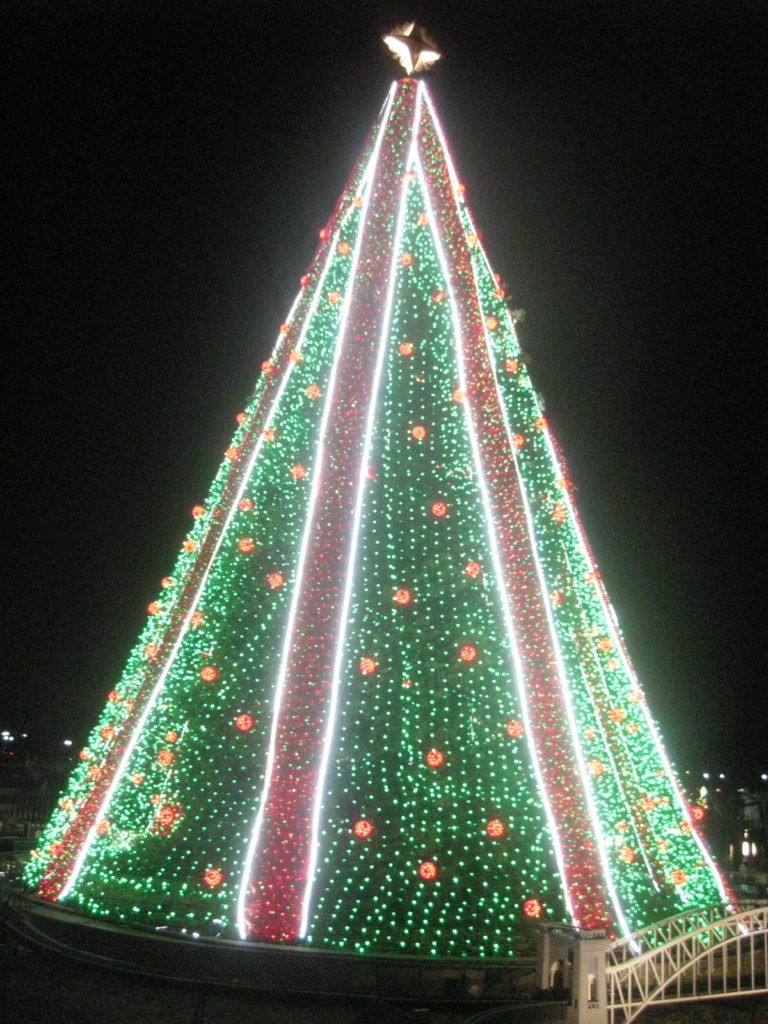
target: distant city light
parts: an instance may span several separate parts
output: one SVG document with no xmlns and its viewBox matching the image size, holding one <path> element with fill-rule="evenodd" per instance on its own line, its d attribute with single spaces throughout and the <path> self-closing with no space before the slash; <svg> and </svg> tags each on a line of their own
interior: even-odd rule
<svg viewBox="0 0 768 1024">
<path fill-rule="evenodd" d="M 67 739 L 63 741 L 63 746 L 68 747 L 72 746 L 72 741 L 68 739 Z"/>
</svg>

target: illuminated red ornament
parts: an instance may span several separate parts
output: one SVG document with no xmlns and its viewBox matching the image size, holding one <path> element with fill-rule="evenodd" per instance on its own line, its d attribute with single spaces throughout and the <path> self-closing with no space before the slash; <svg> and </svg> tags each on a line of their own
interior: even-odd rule
<svg viewBox="0 0 768 1024">
<path fill-rule="evenodd" d="M 466 186 L 463 184 L 459 184 L 457 188 L 457 193 L 459 197 L 463 199 L 465 195 L 466 191 Z"/>
<path fill-rule="evenodd" d="M 457 404 L 461 403 L 465 398 L 466 396 L 464 392 L 458 389 L 457 389 L 452 392 L 452 401 Z"/>
<path fill-rule="evenodd" d="M 252 500 L 248 499 L 241 499 L 238 503 L 239 510 L 245 512 L 252 511 L 254 506 Z"/>
<path fill-rule="evenodd" d="M 100 735 L 102 740 L 106 741 L 110 740 L 113 736 L 115 731 L 113 726 L 109 725 L 100 728 Z"/>
<path fill-rule="evenodd" d="M 168 767 L 173 763 L 174 757 L 173 752 L 167 749 L 161 749 L 156 756 L 157 763 L 163 767 Z"/>
<path fill-rule="evenodd" d="M 203 624 L 204 618 L 203 614 L 198 611 L 194 611 L 190 619 L 190 625 L 197 628 Z"/>
<path fill-rule="evenodd" d="M 493 839 L 501 838 L 505 832 L 505 827 L 503 822 L 498 819 L 494 819 L 487 822 L 486 827 L 486 832 L 489 837 Z"/>
<path fill-rule="evenodd" d="M 468 233 L 466 236 L 467 243 L 470 248 L 476 247 L 478 243 L 478 239 L 476 234 L 472 233 Z"/>
<path fill-rule="evenodd" d="M 267 428 L 264 432 L 263 436 L 264 436 L 265 441 L 269 442 L 273 442 L 275 440 L 276 434 L 275 430 L 272 428 Z"/>
<path fill-rule="evenodd" d="M 73 802 L 70 798 L 63 798 L 60 802 L 60 808 L 65 811 L 71 811 L 74 805 Z"/>
<path fill-rule="evenodd" d="M 618 858 L 622 863 L 629 864 L 633 863 L 636 857 L 635 850 L 629 846 L 621 846 L 618 851 Z"/>
<path fill-rule="evenodd" d="M 590 741 L 594 739 L 596 734 L 594 728 L 590 727 L 584 730 L 584 738 Z"/>
<path fill-rule="evenodd" d="M 149 615 L 153 616 L 159 613 L 161 607 L 158 602 L 154 601 L 147 606 L 147 611 Z"/>
<path fill-rule="evenodd" d="M 107 834 L 109 830 L 110 826 L 110 822 L 105 819 L 101 819 L 96 825 L 95 830 L 98 835 L 103 836 Z"/>
<path fill-rule="evenodd" d="M 523 724 L 518 720 L 510 720 L 506 726 L 506 731 L 509 736 L 513 738 L 518 738 L 522 736 L 524 732 Z"/>
<path fill-rule="evenodd" d="M 289 332 L 290 328 L 290 324 L 286 322 L 280 324 L 279 328 L 279 332 L 281 335 L 285 335 Z"/>
<path fill-rule="evenodd" d="M 525 443 L 525 440 L 522 434 L 516 433 L 512 435 L 512 444 L 518 449 L 523 447 Z"/>
<path fill-rule="evenodd" d="M 439 518 L 445 517 L 448 511 L 447 506 L 443 501 L 435 501 L 431 507 L 431 512 L 434 517 Z"/>
<path fill-rule="evenodd" d="M 639 690 L 635 689 L 631 689 L 628 695 L 628 699 L 630 703 L 636 704 L 641 702 L 642 696 Z"/>
<path fill-rule="evenodd" d="M 374 659 L 367 657 L 362 657 L 359 662 L 359 670 L 364 674 L 369 675 L 375 673 L 376 665 Z"/>
<path fill-rule="evenodd" d="M 420 212 L 417 218 L 417 222 L 419 226 L 426 226 L 429 222 L 428 214 L 425 212 Z"/>
<path fill-rule="evenodd" d="M 626 728 L 627 732 L 631 735 L 635 735 L 639 732 L 639 727 L 638 723 L 634 721 L 627 722 Z"/>
<path fill-rule="evenodd" d="M 355 822 L 352 830 L 355 837 L 359 839 L 367 839 L 373 834 L 374 828 L 373 824 L 369 821 L 365 819 L 360 819 Z"/>
<path fill-rule="evenodd" d="M 472 662 L 477 658 L 477 649 L 472 645 L 463 645 L 459 651 L 459 656 L 462 661 L 467 663 Z"/>
<path fill-rule="evenodd" d="M 494 298 L 503 300 L 506 296 L 505 290 L 501 287 L 497 286 L 494 290 L 493 294 Z"/>
<path fill-rule="evenodd" d="M 203 875 L 203 882 L 207 887 L 212 889 L 220 886 L 223 880 L 223 875 L 222 871 L 216 868 L 208 868 Z"/>
<path fill-rule="evenodd" d="M 481 566 L 476 561 L 470 561 L 464 566 L 464 571 L 467 576 L 471 578 L 477 578 L 481 573 Z"/>
<path fill-rule="evenodd" d="M 362 197 L 358 195 L 354 197 L 352 205 L 356 209 L 362 208 L 362 204 L 363 202 Z"/>
<path fill-rule="evenodd" d="M 426 752 L 425 761 L 429 768 L 437 768 L 442 766 L 444 762 L 444 754 L 438 749 L 434 748 Z"/>
<path fill-rule="evenodd" d="M 335 305 L 339 303 L 341 299 L 341 293 L 335 290 L 330 292 L 328 296 L 328 300 L 331 304 Z"/>
<path fill-rule="evenodd" d="M 411 428 L 411 436 L 414 440 L 421 441 L 425 439 L 427 435 L 426 428 L 422 425 L 416 425 Z"/>
<path fill-rule="evenodd" d="M 398 347 L 398 351 L 401 356 L 407 357 L 411 356 L 414 350 L 414 345 L 410 342 L 401 342 Z"/>
<path fill-rule="evenodd" d="M 107 698 L 110 702 L 114 703 L 118 703 L 121 699 L 118 691 L 113 689 L 108 693 Z"/>
<path fill-rule="evenodd" d="M 642 809 L 647 813 L 651 812 L 655 808 L 656 804 L 655 800 L 652 796 L 646 795 L 640 801 Z"/>
<path fill-rule="evenodd" d="M 409 252 L 405 252 L 400 255 L 399 260 L 401 266 L 406 267 L 411 266 L 413 262 L 413 255 Z"/>
<path fill-rule="evenodd" d="M 618 661 L 614 658 L 609 658 L 605 664 L 607 669 L 612 671 L 618 669 L 619 665 Z"/>
<path fill-rule="evenodd" d="M 676 886 L 681 886 L 685 884 L 687 880 L 687 876 L 685 871 L 681 869 L 672 870 L 671 878 L 672 883 Z"/>
<path fill-rule="evenodd" d="M 617 823 L 615 827 L 617 832 L 623 833 L 629 830 L 629 826 L 628 823 L 622 820 Z"/>
<path fill-rule="evenodd" d="M 703 807 L 697 805 L 690 808 L 691 815 L 695 821 L 699 822 L 703 820 L 705 816 L 705 811 Z"/>
<path fill-rule="evenodd" d="M 323 240 L 327 237 L 329 233 L 327 228 L 322 228 L 318 233 L 320 239 Z"/>
<path fill-rule="evenodd" d="M 183 549 L 188 553 L 191 553 L 195 551 L 197 546 L 195 541 L 191 539 L 186 539 L 182 545 Z"/>
<path fill-rule="evenodd" d="M 172 743 L 178 741 L 178 732 L 174 730 L 170 730 L 165 734 L 164 738 L 166 742 Z"/>
<path fill-rule="evenodd" d="M 293 478 L 297 480 L 304 478 L 306 474 L 306 470 L 304 466 L 300 464 L 296 464 L 290 468 L 290 473 Z"/>
<path fill-rule="evenodd" d="M 556 606 L 562 605 L 563 599 L 563 593 L 557 590 L 551 593 L 550 596 L 551 603 Z"/>
<path fill-rule="evenodd" d="M 551 515 L 552 519 L 557 523 L 561 523 L 565 521 L 567 517 L 566 509 L 561 502 L 556 502 L 553 508 Z"/>
<path fill-rule="evenodd" d="M 546 429 L 547 425 L 547 420 L 543 417 L 538 417 L 534 419 L 533 425 L 536 430 L 542 430 Z"/>
<path fill-rule="evenodd" d="M 297 350 L 291 350 L 289 354 L 289 358 L 292 363 L 297 364 L 302 363 L 303 357 Z"/>
<path fill-rule="evenodd" d="M 191 510 L 191 515 L 195 518 L 199 518 L 203 516 L 205 510 L 203 505 L 198 504 L 193 506 Z"/>
<path fill-rule="evenodd" d="M 238 449 L 234 447 L 226 448 L 225 455 L 226 459 L 230 461 L 235 461 L 238 459 L 239 453 Z"/>
<path fill-rule="evenodd" d="M 607 653 L 612 649 L 612 645 L 611 640 L 607 637 L 601 637 L 597 642 L 598 649 L 603 653 Z"/>
<path fill-rule="evenodd" d="M 680 823 L 679 827 L 681 832 L 688 835 L 691 831 L 691 825 L 689 821 L 683 819 Z"/>
<path fill-rule="evenodd" d="M 599 573 L 596 571 L 590 571 L 585 574 L 584 578 L 585 582 L 591 584 L 595 584 L 599 581 L 600 577 Z"/>
<path fill-rule="evenodd" d="M 588 763 L 588 768 L 592 776 L 596 778 L 601 776 L 604 772 L 604 766 L 601 760 L 597 759 L 590 759 Z"/>
<path fill-rule="evenodd" d="M 370 482 L 376 478 L 376 468 L 372 465 L 368 465 L 366 471 L 366 477 Z"/>
<path fill-rule="evenodd" d="M 411 602 L 412 596 L 411 592 L 404 588 L 400 588 L 395 593 L 393 599 L 395 603 L 401 606 L 407 605 Z"/>
<path fill-rule="evenodd" d="M 282 574 L 278 572 L 275 572 L 268 575 L 267 582 L 270 588 L 276 589 L 282 586 L 284 582 L 284 578 Z"/>
<path fill-rule="evenodd" d="M 320 397 L 320 389 L 318 385 L 313 384 L 306 387 L 306 394 L 310 399 L 315 400 Z"/>
<path fill-rule="evenodd" d="M 344 241 L 340 241 L 337 246 L 337 252 L 341 255 L 345 255 L 349 254 L 350 250 L 350 246 L 348 242 Z"/>
<path fill-rule="evenodd" d="M 513 375 L 517 373 L 519 368 L 519 364 L 517 360 L 511 359 L 507 359 L 504 364 L 505 373 L 509 375 Z"/>
<path fill-rule="evenodd" d="M 306 274 L 300 278 L 300 286 L 301 288 L 305 288 L 309 281 L 309 276 L 310 275 Z"/>
<path fill-rule="evenodd" d="M 248 537 L 243 537 L 238 542 L 238 550 L 242 553 L 250 553 L 254 551 L 254 542 L 252 538 Z"/>
<path fill-rule="evenodd" d="M 428 882 L 434 881 L 437 877 L 437 865 L 432 861 L 423 861 L 418 868 L 418 875 L 423 881 Z"/>
<path fill-rule="evenodd" d="M 218 676 L 218 672 L 216 668 L 210 664 L 201 668 L 200 675 L 202 681 L 209 683 L 214 682 Z"/>
<path fill-rule="evenodd" d="M 88 778 L 92 780 L 98 780 L 101 774 L 101 768 L 97 765 L 93 765 L 88 768 L 87 774 Z"/>
<path fill-rule="evenodd" d="M 411 680 L 412 679 L 407 678 L 402 681 L 402 686 L 406 688 L 411 688 L 413 684 Z"/>
<path fill-rule="evenodd" d="M 158 651 L 158 646 L 153 644 L 145 646 L 143 653 L 146 657 L 151 660 L 157 657 Z"/>
<path fill-rule="evenodd" d="M 488 316 L 485 320 L 485 325 L 488 331 L 493 331 L 497 330 L 499 323 L 498 319 L 494 316 Z"/>
<path fill-rule="evenodd" d="M 528 918 L 536 919 L 540 917 L 543 911 L 542 905 L 538 899 L 530 898 L 523 903 L 523 912 Z"/>
<path fill-rule="evenodd" d="M 235 720 L 235 725 L 238 730 L 242 732 L 246 732 L 252 729 L 254 722 L 253 717 L 249 714 L 244 713 L 237 716 Z"/>
<path fill-rule="evenodd" d="M 158 811 L 155 818 L 158 825 L 166 828 L 174 824 L 177 817 L 177 813 L 175 808 L 169 805 L 163 805 Z"/>
<path fill-rule="evenodd" d="M 445 293 L 441 290 L 435 290 L 432 294 L 431 298 L 433 303 L 437 304 L 442 302 L 445 298 Z"/>
<path fill-rule="evenodd" d="M 609 715 L 610 720 L 616 724 L 620 724 L 626 718 L 626 713 L 623 709 L 619 707 L 615 707 L 610 710 Z"/>
<path fill-rule="evenodd" d="M 143 775 L 136 773 L 138 774 L 133 774 L 130 778 L 131 783 L 135 786 L 139 786 L 139 785 L 143 784 L 144 779 Z"/>
<path fill-rule="evenodd" d="M 169 577 L 164 577 L 161 581 L 161 587 L 164 589 L 172 589 L 175 585 L 174 580 Z"/>
<path fill-rule="evenodd" d="M 275 369 L 274 365 L 271 361 L 267 360 L 262 362 L 261 369 L 264 374 L 269 376 L 273 374 Z"/>
</svg>

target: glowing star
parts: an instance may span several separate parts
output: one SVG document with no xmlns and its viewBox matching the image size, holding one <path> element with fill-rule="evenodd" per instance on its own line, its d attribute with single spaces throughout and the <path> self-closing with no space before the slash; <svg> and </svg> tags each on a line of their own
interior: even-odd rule
<svg viewBox="0 0 768 1024">
<path fill-rule="evenodd" d="M 391 54 L 401 65 L 408 75 L 425 70 L 432 66 L 441 56 L 434 44 L 427 36 L 423 29 L 410 22 L 395 29 L 382 39 L 389 49 Z"/>
</svg>

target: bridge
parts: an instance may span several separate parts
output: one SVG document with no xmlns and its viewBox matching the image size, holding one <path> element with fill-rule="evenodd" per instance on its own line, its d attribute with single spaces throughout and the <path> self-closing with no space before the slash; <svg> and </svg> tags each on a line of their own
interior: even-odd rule
<svg viewBox="0 0 768 1024">
<path fill-rule="evenodd" d="M 650 1006 L 768 993 L 768 905 L 737 911 L 720 905 L 697 910 L 661 922 L 620 940 L 611 942 L 603 932 L 588 932 L 551 925 L 542 931 L 538 960 L 538 983 L 540 988 L 562 987 L 571 991 L 565 1019 L 571 1024 L 631 1024 Z"/>
</svg>

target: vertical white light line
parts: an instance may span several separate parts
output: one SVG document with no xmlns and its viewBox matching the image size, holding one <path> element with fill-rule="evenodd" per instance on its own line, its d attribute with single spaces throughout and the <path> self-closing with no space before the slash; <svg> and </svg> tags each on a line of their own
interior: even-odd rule
<svg viewBox="0 0 768 1024">
<path fill-rule="evenodd" d="M 552 838 L 555 857 L 563 884 L 563 893 L 569 915 L 575 921 L 575 915 L 568 886 L 564 883 L 567 876 L 558 830 L 534 742 L 530 714 L 523 681 L 525 677 L 496 537 L 491 508 L 476 434 L 469 402 L 465 399 L 463 403 L 471 450 L 486 521 L 486 528 L 497 587 L 501 600 L 505 625 L 510 642 L 514 678 L 518 693 L 531 760 Z M 417 161 L 418 171 L 427 207 L 428 219 L 438 257 L 445 282 L 451 308 L 454 340 L 459 379 L 459 388 L 467 395 L 467 390 L 460 322 L 446 258 L 438 234 L 422 165 Z M 443 144 L 443 151 L 448 161 L 448 151 Z"/>
<path fill-rule="evenodd" d="M 263 431 L 255 447 L 237 493 L 231 504 L 230 509 L 187 614 L 160 676 L 147 701 L 146 705 L 127 745 L 111 783 L 106 792 L 96 815 L 96 823 L 106 814 L 112 798 L 120 782 L 146 722 L 162 689 L 175 657 L 188 629 L 191 618 L 206 584 L 212 567 L 243 493 L 250 480 L 252 470 L 264 442 Z M 324 266 L 298 341 L 295 347 L 297 352 L 301 351 L 308 327 L 316 308 L 323 283 L 328 275 L 334 252 L 338 230 L 329 248 Z M 74 863 L 68 879 L 57 899 L 62 900 L 68 896 L 75 884 L 91 846 L 97 834 L 93 824 Z M 296 364 L 290 362 L 274 397 L 264 424 L 264 432 L 268 429 Z M 300 291 L 295 298 L 288 316 L 290 322 L 301 296 Z M 384 106 L 392 104 L 396 82 L 394 82 Z M 361 188 L 366 185 L 370 175 L 367 167 L 361 181 Z M 351 211 L 347 212 L 341 224 L 345 223 Z M 383 134 L 384 121 L 378 138 Z"/>
<path fill-rule="evenodd" d="M 403 231 L 406 203 L 407 182 L 403 176 L 401 188 L 387 292 L 372 389 L 368 410 L 364 446 L 358 478 L 352 534 L 349 543 L 345 584 L 332 677 L 331 698 L 326 726 L 323 751 L 316 788 L 312 822 L 312 833 L 307 881 L 304 893 L 299 935 L 303 938 L 308 928 L 312 892 L 319 848 L 319 822 L 324 792 L 324 785 L 332 745 L 343 661 L 344 661 L 349 609 L 357 560 L 357 550 L 367 478 L 367 468 L 377 409 L 383 368 L 388 351 L 387 341 L 391 320 L 400 244 Z M 415 139 L 420 113 L 420 97 L 417 93 L 411 132 L 411 143 L 406 168 L 411 165 L 415 149 Z"/>
<path fill-rule="evenodd" d="M 571 732 L 571 745 L 575 756 L 607 888 L 614 906 L 620 926 L 625 934 L 629 934 L 631 930 L 624 916 L 620 899 L 614 885 L 609 857 L 603 837 L 601 824 L 588 776 L 581 746 L 577 740 L 578 730 L 566 669 L 549 599 L 549 590 L 539 555 L 534 524 L 527 493 L 524 484 L 505 404 L 501 395 L 495 368 L 495 361 L 488 333 L 483 322 L 483 336 L 490 369 L 506 435 L 508 449 L 512 456 L 516 476 L 521 483 L 519 491 L 531 543 L 530 545 L 557 670 L 558 683 Z M 477 289 L 477 279 L 475 275 L 474 280 Z"/>
<path fill-rule="evenodd" d="M 301 593 L 307 553 L 312 533 L 312 522 L 325 462 L 325 447 L 327 424 L 334 404 L 336 380 L 342 347 L 341 343 L 346 327 L 365 224 L 371 193 L 366 188 L 361 211 L 360 224 L 355 242 L 351 269 L 334 346 L 334 357 L 328 382 L 315 462 L 312 472 L 312 483 L 291 603 L 273 702 L 272 723 L 262 791 L 243 866 L 237 904 L 237 922 L 240 938 L 245 939 L 248 933 L 248 923 L 245 917 L 245 908 L 250 880 L 272 779 L 276 754 L 277 734 L 286 678 L 288 660 L 292 645 L 294 625 Z M 394 82 L 388 98 L 387 107 L 369 164 L 371 169 L 367 184 L 373 179 L 387 123 L 391 114 L 396 85 Z"/>
</svg>

